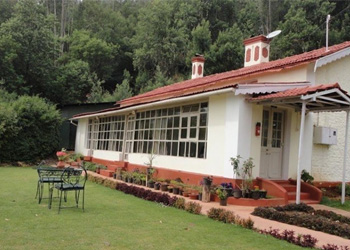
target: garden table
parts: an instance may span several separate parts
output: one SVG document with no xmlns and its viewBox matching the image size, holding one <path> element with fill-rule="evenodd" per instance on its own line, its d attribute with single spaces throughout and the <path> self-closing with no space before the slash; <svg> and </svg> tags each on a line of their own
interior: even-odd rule
<svg viewBox="0 0 350 250">
<path fill-rule="evenodd" d="M 39 198 L 38 203 L 40 204 L 43 198 L 44 184 L 47 183 L 48 185 L 48 190 L 56 183 L 61 183 L 62 181 L 61 176 L 64 170 L 59 168 L 47 166 L 40 166 L 37 170 L 39 178 L 38 181 L 37 186 L 36 199 L 39 195 Z"/>
</svg>

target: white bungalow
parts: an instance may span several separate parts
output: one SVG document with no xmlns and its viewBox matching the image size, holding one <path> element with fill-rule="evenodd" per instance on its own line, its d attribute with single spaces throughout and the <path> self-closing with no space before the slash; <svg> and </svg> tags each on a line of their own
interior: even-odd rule
<svg viewBox="0 0 350 250">
<path fill-rule="evenodd" d="M 204 65 L 204 57 L 193 57 L 192 79 L 167 86 L 117 102 L 115 108 L 77 115 L 73 119 L 78 121 L 76 144 L 76 151 L 85 155 L 91 156 L 93 161 L 114 165 L 126 162 L 129 169 L 144 166 L 151 152 L 157 156 L 153 163 L 158 169 L 159 176 L 170 178 L 181 177 L 184 181 L 197 183 L 202 176 L 213 175 L 218 181 L 235 178 L 229 159 L 237 155 L 247 158 L 252 157 L 256 166 L 253 175 L 264 179 L 263 187 L 270 189 L 272 193 L 282 185 L 281 181 L 271 184 L 273 180 L 297 179 L 297 173 L 303 169 L 311 173 L 317 181 L 341 181 L 343 177 L 344 139 L 346 117 L 344 112 L 318 113 L 324 111 L 341 111 L 349 108 L 350 98 L 339 86 L 346 90 L 350 90 L 350 41 L 336 45 L 269 62 L 270 40 L 263 35 L 245 40 L 245 66 L 240 69 L 203 77 Z M 295 188 L 289 189 L 288 185 L 294 184 L 290 181 L 283 186 L 285 200 L 296 200 Z M 302 188 L 301 200 L 308 200 L 313 198 L 319 200 L 321 196 L 307 195 L 303 196 L 303 189 L 307 194 L 307 188 Z M 350 176 L 350 168 L 349 163 L 346 167 L 347 176 Z"/>
</svg>

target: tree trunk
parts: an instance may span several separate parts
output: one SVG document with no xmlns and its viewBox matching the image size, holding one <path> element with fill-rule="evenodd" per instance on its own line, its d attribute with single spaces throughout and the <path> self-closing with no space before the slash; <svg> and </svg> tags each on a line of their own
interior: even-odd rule
<svg viewBox="0 0 350 250">
<path fill-rule="evenodd" d="M 61 17 L 61 25 L 60 36 L 62 39 L 65 35 L 65 26 L 66 22 L 65 17 L 65 0 L 62 0 Z M 64 49 L 64 43 L 62 40 L 61 47 L 61 52 L 63 55 Z"/>
<path fill-rule="evenodd" d="M 210 185 L 203 185 L 202 200 L 204 202 L 210 202 Z"/>
</svg>

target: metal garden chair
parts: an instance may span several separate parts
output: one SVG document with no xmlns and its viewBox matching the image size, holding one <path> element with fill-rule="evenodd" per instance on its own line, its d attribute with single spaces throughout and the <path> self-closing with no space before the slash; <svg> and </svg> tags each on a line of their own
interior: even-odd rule
<svg viewBox="0 0 350 250">
<path fill-rule="evenodd" d="M 59 192 L 59 203 L 58 214 L 62 208 L 70 208 L 68 207 L 62 206 L 62 197 L 66 203 L 67 201 L 67 196 L 68 192 L 74 192 L 75 196 L 75 205 L 74 207 L 78 208 L 80 194 L 82 191 L 82 208 L 84 212 L 85 185 L 87 178 L 87 172 L 84 167 L 77 168 L 73 168 L 69 167 L 63 170 L 61 177 L 61 182 L 56 184 L 50 188 L 50 195 L 49 208 L 51 208 L 53 191 L 56 188 Z"/>
</svg>

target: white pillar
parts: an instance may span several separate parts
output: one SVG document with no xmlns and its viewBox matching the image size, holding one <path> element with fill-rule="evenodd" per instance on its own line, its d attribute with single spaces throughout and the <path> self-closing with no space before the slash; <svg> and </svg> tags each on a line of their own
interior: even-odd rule
<svg viewBox="0 0 350 250">
<path fill-rule="evenodd" d="M 345 193 L 346 169 L 347 156 L 348 146 L 348 136 L 349 118 L 349 110 L 347 110 L 346 113 L 346 119 L 345 136 L 344 150 L 343 165 L 343 171 L 342 188 L 342 193 L 341 204 L 344 204 L 345 202 Z"/>
<path fill-rule="evenodd" d="M 303 151 L 302 151 L 304 131 L 305 116 L 306 110 L 306 103 L 304 100 L 302 104 L 301 117 L 300 133 L 299 142 L 298 158 L 297 173 L 297 185 L 296 200 L 296 204 L 300 204 L 300 200 L 301 184 L 301 155 Z"/>
</svg>

